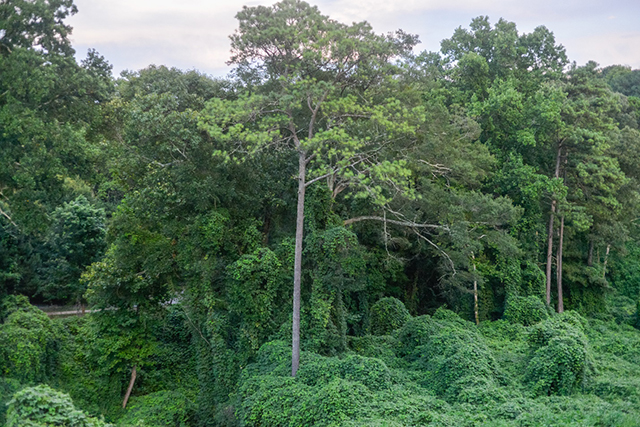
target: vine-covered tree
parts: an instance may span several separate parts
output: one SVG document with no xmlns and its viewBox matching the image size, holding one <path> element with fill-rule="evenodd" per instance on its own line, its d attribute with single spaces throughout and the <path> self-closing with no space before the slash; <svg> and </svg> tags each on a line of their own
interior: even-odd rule
<svg viewBox="0 0 640 427">
<path fill-rule="evenodd" d="M 325 179 L 334 198 L 348 187 L 357 189 L 355 194 L 382 204 L 392 196 L 383 190 L 382 182 L 393 182 L 398 191 L 409 192 L 406 176 L 410 175 L 404 159 L 384 156 L 400 141 L 411 139 L 422 119 L 422 108 L 402 105 L 384 85 L 396 72 L 392 59 L 408 54 L 417 41 L 415 37 L 399 32 L 385 36 L 375 34 L 366 22 L 344 25 L 321 14 L 318 9 L 298 0 L 286 0 L 269 7 L 246 7 L 238 14 L 239 28 L 231 38 L 233 55 L 230 62 L 237 65 L 236 74 L 245 80 L 250 90 L 234 101 L 211 100 L 201 119 L 201 126 L 222 144 L 219 155 L 236 159 L 267 150 L 291 150 L 298 159 L 297 179 L 298 183 L 294 265 L 292 376 L 296 374 L 299 362 L 300 340 L 300 304 L 305 196 L 306 188 Z"/>
</svg>

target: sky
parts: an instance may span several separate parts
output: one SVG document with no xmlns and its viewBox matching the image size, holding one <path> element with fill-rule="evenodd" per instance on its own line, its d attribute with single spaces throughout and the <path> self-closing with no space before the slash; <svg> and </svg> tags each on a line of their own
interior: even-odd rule
<svg viewBox="0 0 640 427">
<path fill-rule="evenodd" d="M 319 0 L 308 2 L 317 6 L 322 13 L 346 24 L 367 20 L 377 33 L 385 33 L 399 29 L 418 35 L 421 42 L 415 51 L 439 51 L 441 41 L 451 37 L 457 27 L 467 28 L 474 17 L 487 14 L 492 25 L 501 18 L 516 23 L 519 33 L 529 33 L 542 24 L 555 34 L 556 42 L 565 46 L 569 59 L 581 66 L 591 59 L 603 66 L 619 64 L 640 68 L 640 0 L 400 0 Z M 74 0 L 80 12 L 66 21 L 74 28 L 71 39 L 79 59 L 84 58 L 88 49 L 94 48 L 111 63 L 116 77 L 123 70 L 138 70 L 153 64 L 189 70 L 193 69 L 217 77 L 225 76 L 231 68 L 225 64 L 231 54 L 229 37 L 237 27 L 236 14 L 243 6 L 270 5 L 275 1 L 236 0 Z"/>
</svg>

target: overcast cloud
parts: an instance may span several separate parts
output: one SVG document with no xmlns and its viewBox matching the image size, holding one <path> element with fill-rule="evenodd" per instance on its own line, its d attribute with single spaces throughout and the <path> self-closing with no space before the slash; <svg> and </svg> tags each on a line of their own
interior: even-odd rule
<svg viewBox="0 0 640 427">
<path fill-rule="evenodd" d="M 544 25 L 555 34 L 557 42 L 565 46 L 570 60 L 582 64 L 593 59 L 601 65 L 622 64 L 640 69 L 640 0 L 614 0 L 606 2 L 599 0 L 540 0 L 536 1 L 504 0 L 485 1 L 477 0 L 323 0 L 311 3 L 317 5 L 322 13 L 345 23 L 365 20 L 370 22 L 376 32 L 383 33 L 399 29 L 419 35 L 421 42 L 417 50 L 438 51 L 441 39 L 450 38 L 457 26 L 467 28 L 472 18 L 481 15 L 488 15 L 492 24 L 502 18 L 515 22 L 520 32 L 530 32 L 539 25 Z M 125 69 L 138 70 L 151 64 L 172 66 L 184 69 L 194 69 L 216 76 L 223 76 L 231 69 L 225 64 L 229 57 L 229 36 L 236 28 L 235 14 L 244 6 L 268 5 L 274 2 L 230 0 L 225 1 L 211 0 L 75 0 L 79 13 L 67 21 L 74 27 L 72 42 L 81 59 L 89 48 L 95 48 L 112 64 L 116 75 Z"/>
</svg>

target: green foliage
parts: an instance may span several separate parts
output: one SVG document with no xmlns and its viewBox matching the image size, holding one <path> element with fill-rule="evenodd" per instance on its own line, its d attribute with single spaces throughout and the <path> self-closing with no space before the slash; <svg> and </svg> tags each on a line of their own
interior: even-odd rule
<svg viewBox="0 0 640 427">
<path fill-rule="evenodd" d="M 239 345 L 241 351 L 249 355 L 256 351 L 265 342 L 267 337 L 274 333 L 284 320 L 282 306 L 288 295 L 284 291 L 281 263 L 275 253 L 266 248 L 260 248 L 251 254 L 242 256 L 227 268 L 229 278 L 228 297 L 230 310 L 242 319 L 239 334 L 241 335 Z"/>
<path fill-rule="evenodd" d="M 534 326 L 529 335 L 528 339 L 531 345 L 532 356 L 528 364 L 526 377 L 532 386 L 532 392 L 537 395 L 568 394 L 583 385 L 586 378 L 591 372 L 593 363 L 587 338 L 584 333 L 584 325 L 586 321 L 574 312 L 564 312 Z"/>
<path fill-rule="evenodd" d="M 402 32 L 378 36 L 366 22 L 343 25 L 303 1 L 285 0 L 270 6 L 247 7 L 238 13 L 239 29 L 231 38 L 235 80 L 214 80 L 200 73 L 152 66 L 112 81 L 109 64 L 93 50 L 81 64 L 76 63 L 65 19 L 76 12 L 71 0 L 0 1 L 0 197 L 0 425 L 10 394 L 8 425 L 105 425 L 85 414 L 99 412 L 120 425 L 177 426 L 528 426 L 541 425 L 636 426 L 640 417 L 640 253 L 633 223 L 640 213 L 640 112 L 637 94 L 638 71 L 618 65 L 599 70 L 595 63 L 566 69 L 565 50 L 545 27 L 519 34 L 514 23 L 480 16 L 442 43 L 441 53 L 410 54 L 417 38 Z M 546 282 L 542 268 L 550 215 L 564 219 L 564 285 L 566 306 L 592 316 L 588 321 L 572 311 L 553 316 L 540 299 Z M 294 262 L 302 249 L 302 359 L 296 378 L 291 378 L 290 285 Z M 81 301 L 83 290 L 96 312 L 80 318 L 51 319 L 27 301 Z M 306 185 L 304 241 L 293 242 L 297 176 Z M 127 411 L 119 408 L 133 367 L 139 372 Z M 474 311 L 472 286 L 477 287 L 480 326 L 469 323 Z"/>
<path fill-rule="evenodd" d="M 407 309 L 401 301 L 392 297 L 379 299 L 371 308 L 371 316 L 370 314 L 371 330 L 372 334 L 377 335 L 387 335 L 403 326 L 411 317 Z"/>
<path fill-rule="evenodd" d="M 365 289 L 370 279 L 367 269 L 367 255 L 353 232 L 343 227 L 335 227 L 322 230 L 317 230 L 307 236 L 305 254 L 312 284 L 309 306 L 303 318 L 303 325 L 306 332 L 303 336 L 305 342 L 305 348 L 327 354 L 332 354 L 346 350 L 348 326 L 355 327 L 361 324 L 362 315 L 358 304 L 349 305 L 350 301 L 357 300 L 359 292 Z"/>
<path fill-rule="evenodd" d="M 49 258 L 47 262 L 47 274 L 44 279 L 45 285 L 39 290 L 43 297 L 48 300 L 67 301 L 80 300 L 86 289 L 79 281 L 81 274 L 87 266 L 99 260 L 106 246 L 105 235 L 105 210 L 93 207 L 84 196 L 80 196 L 73 201 L 64 204 L 53 212 L 49 238 L 47 243 L 49 251 Z"/>
<path fill-rule="evenodd" d="M 32 426 L 32 427 L 57 426 L 80 427 L 106 427 L 110 425 L 99 419 L 88 416 L 74 406 L 70 397 L 63 393 L 56 391 L 45 385 L 40 385 L 35 387 L 29 387 L 17 392 L 8 404 L 7 417 L 7 427 Z"/>
<path fill-rule="evenodd" d="M 179 391 L 171 391 L 166 390 L 132 398 L 125 414 L 118 422 L 118 425 L 126 426 L 173 427 L 184 427 L 192 425 L 194 418 L 194 406 L 190 399 Z"/>
<path fill-rule="evenodd" d="M 391 384 L 391 373 L 382 361 L 358 356 L 352 356 L 342 359 L 303 352 L 301 356 L 301 367 L 295 379 L 289 376 L 290 350 L 285 343 L 268 343 L 259 350 L 256 365 L 250 365 L 243 374 L 237 397 L 241 406 L 236 411 L 240 425 L 260 425 L 283 426 L 308 425 L 337 425 L 356 416 L 361 409 L 367 396 L 374 390 L 387 389 Z"/>
<path fill-rule="evenodd" d="M 445 310 L 441 310 L 430 319 L 429 334 L 423 337 L 419 345 L 414 348 L 411 358 L 415 359 L 412 366 L 423 372 L 422 384 L 440 396 L 450 399 L 472 402 L 477 402 L 487 399 L 497 398 L 496 389 L 501 375 L 494 358 L 480 334 L 472 326 L 465 324 L 454 314 Z"/>
<path fill-rule="evenodd" d="M 58 339 L 59 331 L 46 314 L 40 310 L 30 305 L 24 296 L 16 298 L 7 298 L 5 303 L 6 317 L 4 321 L 0 326 L 0 368 L 4 376 L 15 379 L 26 384 L 45 380 L 52 375 L 58 350 Z"/>
<path fill-rule="evenodd" d="M 401 357 L 410 357 L 411 359 L 415 359 L 414 352 L 417 347 L 427 343 L 430 335 L 432 334 L 434 325 L 429 315 L 426 315 L 410 318 L 401 329 L 397 333 L 398 343 L 396 353 Z"/>
<path fill-rule="evenodd" d="M 504 319 L 512 323 L 517 323 L 526 326 L 530 326 L 545 320 L 550 316 L 543 302 L 538 298 L 534 296 L 523 297 L 513 296 L 507 300 L 505 311 L 503 315 Z"/>
<path fill-rule="evenodd" d="M 11 399 L 15 393 L 21 389 L 22 387 L 19 381 L 8 378 L 0 377 L 0 425 L 6 425 L 6 418 L 7 404 Z"/>
<path fill-rule="evenodd" d="M 390 367 L 395 367 L 401 360 L 396 357 L 396 349 L 397 341 L 394 337 L 387 335 L 380 336 L 368 335 L 360 337 L 349 337 L 349 349 L 362 356 L 378 358 L 383 361 Z"/>
</svg>

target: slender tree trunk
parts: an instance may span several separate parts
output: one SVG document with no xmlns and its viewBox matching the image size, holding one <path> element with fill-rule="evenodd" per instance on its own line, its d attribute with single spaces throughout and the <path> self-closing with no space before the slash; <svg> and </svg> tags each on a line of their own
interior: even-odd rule
<svg viewBox="0 0 640 427">
<path fill-rule="evenodd" d="M 587 262 L 587 264 L 590 268 L 593 264 L 593 259 L 594 245 L 594 241 L 592 240 L 590 240 L 589 244 L 589 248 Z"/>
<path fill-rule="evenodd" d="M 605 279 L 606 274 L 606 270 L 608 258 L 610 251 L 610 245 L 607 245 L 607 247 L 604 259 L 603 268 L 603 279 Z"/>
<path fill-rule="evenodd" d="M 473 254 L 472 255 L 474 275 L 473 289 L 474 299 L 474 312 L 476 325 L 479 325 L 478 302 L 478 295 L 477 282 L 476 271 L 475 258 Z"/>
<path fill-rule="evenodd" d="M 134 385 L 136 378 L 137 374 L 137 370 L 135 365 L 132 369 L 130 382 L 123 401 L 122 408 L 125 409 L 127 404 Z"/>
<path fill-rule="evenodd" d="M 562 313 L 564 310 L 563 302 L 562 281 L 562 272 L 563 250 L 563 245 L 564 223 L 564 215 L 562 215 L 560 223 L 560 230 L 558 247 L 557 252 L 557 276 L 558 298 L 558 305 L 557 309 L 558 313 Z"/>
<path fill-rule="evenodd" d="M 553 227 L 557 201 L 553 198 L 551 208 L 551 213 L 549 221 L 548 232 L 547 260 L 546 269 L 546 302 L 549 306 L 551 302 L 551 270 L 552 264 L 553 242 Z M 558 149 L 554 177 L 559 179 L 560 169 L 560 165 L 562 150 L 562 143 L 558 143 Z"/>
<path fill-rule="evenodd" d="M 299 154 L 298 196 L 297 205 L 296 230 L 294 264 L 294 279 L 293 302 L 292 343 L 292 376 L 295 377 L 299 366 L 300 350 L 300 317 L 301 295 L 301 271 L 304 218 L 306 163 L 306 153 L 300 149 Z"/>
<path fill-rule="evenodd" d="M 549 306 L 551 302 L 551 271 L 552 265 L 553 243 L 553 231 L 554 219 L 556 208 L 556 200 L 554 199 L 551 206 L 551 213 L 549 221 L 548 230 L 548 243 L 547 252 L 546 275 L 546 302 Z"/>
</svg>

